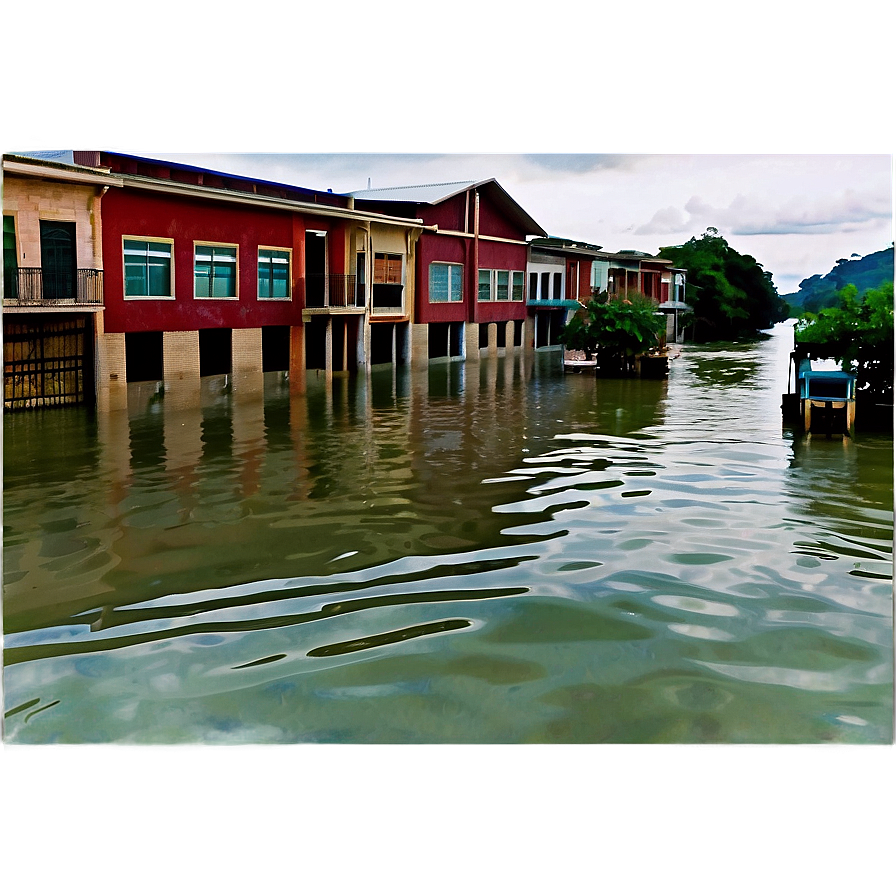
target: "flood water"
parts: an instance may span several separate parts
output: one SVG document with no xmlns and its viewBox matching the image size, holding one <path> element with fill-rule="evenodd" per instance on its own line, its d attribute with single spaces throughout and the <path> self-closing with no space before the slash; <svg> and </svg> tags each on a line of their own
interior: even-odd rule
<svg viewBox="0 0 896 896">
<path fill-rule="evenodd" d="M 557 354 L 430 366 L 428 373 L 383 369 L 326 387 L 311 376 L 306 396 L 291 395 L 282 374 L 266 374 L 254 392 L 217 377 L 204 380 L 201 404 L 131 385 L 129 411 L 104 414 L 67 408 L 7 415 L 4 420 L 4 737 L 14 743 L 568 743 L 750 743 L 889 743 L 893 727 L 892 592 L 893 455 L 890 435 L 861 434 L 854 440 L 796 437 L 781 426 L 780 407 L 793 331 L 780 324 L 769 340 L 710 348 L 684 347 L 665 381 L 600 379 L 562 373 Z"/>
</svg>

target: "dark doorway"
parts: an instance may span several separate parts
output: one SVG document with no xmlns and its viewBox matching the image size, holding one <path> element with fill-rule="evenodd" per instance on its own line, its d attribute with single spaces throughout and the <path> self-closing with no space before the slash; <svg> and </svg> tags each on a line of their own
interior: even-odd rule
<svg viewBox="0 0 896 896">
<path fill-rule="evenodd" d="M 321 308 L 326 307 L 326 233 L 315 231 L 305 231 L 305 299 L 306 307 Z"/>
<path fill-rule="evenodd" d="M 199 331 L 200 377 L 225 374 L 231 373 L 231 366 L 232 330 L 228 328 L 204 329 Z"/>
<path fill-rule="evenodd" d="M 326 320 L 318 317 L 307 322 L 304 327 L 306 364 L 306 368 L 310 370 L 315 369 L 321 370 L 326 369 L 326 351 L 327 327 Z"/>
<path fill-rule="evenodd" d="M 395 338 L 395 324 L 387 323 L 377 323 L 370 326 L 370 364 L 379 364 L 390 363 L 394 362 Z"/>
<path fill-rule="evenodd" d="M 288 371 L 290 364 L 290 326 L 267 326 L 262 328 L 262 366 L 263 372 L 280 371 Z"/>
<path fill-rule="evenodd" d="M 40 233 L 43 295 L 44 300 L 76 299 L 76 272 L 77 268 L 75 240 L 75 224 L 71 222 L 40 221 Z"/>
<path fill-rule="evenodd" d="M 17 255 L 15 226 L 15 220 L 13 216 L 3 215 L 3 268 L 4 298 L 9 299 L 18 299 Z"/>
<path fill-rule="evenodd" d="M 126 382 L 158 381 L 163 379 L 163 343 L 162 332 L 158 331 L 125 334 L 126 363 Z"/>
</svg>

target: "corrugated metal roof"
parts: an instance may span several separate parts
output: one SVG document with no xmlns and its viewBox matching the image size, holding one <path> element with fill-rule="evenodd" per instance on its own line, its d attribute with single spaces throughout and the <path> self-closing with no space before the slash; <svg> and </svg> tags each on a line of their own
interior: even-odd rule
<svg viewBox="0 0 896 896">
<path fill-rule="evenodd" d="M 480 184 L 484 182 L 461 181 L 430 184 L 401 186 L 395 187 L 360 190 L 345 194 L 357 199 L 398 201 L 433 204 L 437 203 Z"/>
<path fill-rule="evenodd" d="M 9 154 L 18 156 L 71 165 L 75 164 L 74 161 L 74 154 L 72 150 L 39 150 L 37 151 L 20 151 Z"/>
</svg>

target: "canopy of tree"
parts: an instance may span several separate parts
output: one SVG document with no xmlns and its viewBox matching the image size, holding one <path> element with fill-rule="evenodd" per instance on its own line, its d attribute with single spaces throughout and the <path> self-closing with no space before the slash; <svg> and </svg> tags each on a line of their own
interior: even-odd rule
<svg viewBox="0 0 896 896">
<path fill-rule="evenodd" d="M 696 341 L 726 340 L 755 334 L 759 330 L 771 327 L 775 322 L 786 319 L 789 313 L 788 305 L 779 297 L 770 272 L 765 271 L 754 257 L 737 253 L 715 228 L 709 228 L 700 238 L 693 237 L 681 246 L 661 248 L 660 255 L 687 271 L 686 302 L 693 307 L 693 317 L 687 325 L 693 327 L 687 334 Z"/>
<path fill-rule="evenodd" d="M 823 309 L 816 314 L 807 311 L 795 326 L 795 348 L 807 357 L 831 359 L 841 362 L 844 369 L 852 369 L 857 375 L 857 389 L 864 391 L 881 403 L 892 403 L 894 367 L 894 302 L 893 280 L 876 289 L 868 289 L 860 300 L 855 285 L 847 285 L 838 293 L 839 307 Z"/>
<path fill-rule="evenodd" d="M 853 284 L 861 294 L 868 289 L 876 288 L 893 279 L 894 259 L 894 249 L 892 247 L 861 257 L 855 255 L 849 259 L 844 258 L 838 259 L 833 269 L 826 275 L 815 274 L 801 281 L 797 292 L 782 297 L 796 313 L 800 309 L 811 312 L 816 312 L 823 308 L 837 306 L 840 302 L 839 292 L 848 284 Z"/>
<path fill-rule="evenodd" d="M 606 292 L 588 302 L 583 311 L 578 312 L 568 323 L 561 334 L 561 340 L 568 349 L 583 350 L 596 358 L 602 371 L 624 373 L 629 368 L 631 359 L 635 356 L 659 345 L 661 336 L 665 329 L 664 315 L 657 312 L 654 301 L 639 293 L 631 292 L 624 298 L 608 299 Z"/>
</svg>

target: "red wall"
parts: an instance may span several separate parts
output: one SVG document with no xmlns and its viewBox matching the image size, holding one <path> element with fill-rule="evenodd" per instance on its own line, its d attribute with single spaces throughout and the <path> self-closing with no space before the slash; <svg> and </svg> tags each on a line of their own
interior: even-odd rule
<svg viewBox="0 0 896 896">
<path fill-rule="evenodd" d="M 106 332 L 171 331 L 210 328 L 250 328 L 273 325 L 296 325 L 301 323 L 300 278 L 304 270 L 304 232 L 306 228 L 328 231 L 330 272 L 342 274 L 344 265 L 344 225 L 331 219 L 312 220 L 286 212 L 124 189 L 108 191 L 102 201 L 105 311 L 104 322 Z M 175 300 L 124 299 L 122 237 L 173 238 Z M 239 299 L 194 299 L 194 240 L 238 244 Z M 293 301 L 258 301 L 257 296 L 257 250 L 259 245 L 292 248 Z"/>
<path fill-rule="evenodd" d="M 487 322 L 525 319 L 527 315 L 525 302 L 478 302 L 478 270 L 473 258 L 473 238 L 423 232 L 417 244 L 417 278 L 415 320 L 419 323 L 458 321 L 478 321 Z M 429 303 L 429 264 L 434 261 L 459 263 L 464 265 L 464 303 Z M 478 268 L 526 272 L 528 252 L 526 245 L 491 241 L 480 238 L 478 245 Z M 498 236 L 523 242 L 527 234 L 492 205 L 487 189 L 480 191 L 479 235 Z M 465 221 L 465 194 L 460 194 L 434 206 L 419 205 L 415 214 L 427 224 L 437 224 L 444 229 L 463 230 Z M 467 224 L 471 233 L 474 226 L 474 201 L 471 194 Z"/>
</svg>

